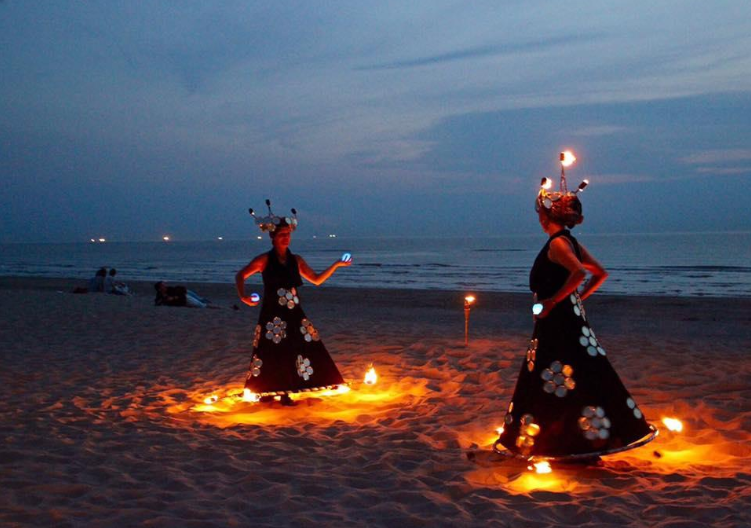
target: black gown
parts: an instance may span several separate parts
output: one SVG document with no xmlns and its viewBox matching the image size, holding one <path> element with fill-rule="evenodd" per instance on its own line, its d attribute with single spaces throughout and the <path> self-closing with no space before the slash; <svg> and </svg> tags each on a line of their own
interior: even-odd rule
<svg viewBox="0 0 751 528">
<path fill-rule="evenodd" d="M 596 455 L 619 451 L 648 435 L 651 430 L 636 402 L 626 389 L 608 360 L 605 350 L 587 321 L 580 295 L 575 292 L 554 307 L 545 318 L 537 320 L 504 422 L 504 428 L 497 442 L 513 453 L 522 456 L 557 457 Z M 550 298 L 567 280 L 569 273 L 565 268 L 551 261 L 547 256 L 551 241 L 560 236 L 566 237 L 571 243 L 577 256 L 581 260 L 579 245 L 569 231 L 564 229 L 550 237 L 536 259 L 530 274 L 530 288 L 540 300 Z"/>
<path fill-rule="evenodd" d="M 280 262 L 272 249 L 268 254 L 267 264 L 262 274 L 264 290 L 258 324 L 255 329 L 251 360 L 244 388 L 260 396 L 269 396 L 329 389 L 344 384 L 344 380 L 320 339 L 318 331 L 304 313 L 300 303 L 298 289 L 303 285 L 296 257 L 288 249 L 285 265 Z"/>
</svg>

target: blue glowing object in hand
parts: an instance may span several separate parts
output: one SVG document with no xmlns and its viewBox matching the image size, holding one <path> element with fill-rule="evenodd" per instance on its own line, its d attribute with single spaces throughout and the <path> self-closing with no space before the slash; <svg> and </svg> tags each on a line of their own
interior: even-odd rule
<svg viewBox="0 0 751 528">
<path fill-rule="evenodd" d="M 352 255 L 349 253 L 344 253 L 341 257 L 341 261 L 344 262 L 348 262 L 352 260 Z"/>
<path fill-rule="evenodd" d="M 534 315 L 539 315 L 543 310 L 543 305 L 540 303 L 535 303 L 532 308 L 532 311 Z"/>
<path fill-rule="evenodd" d="M 251 301 L 254 302 L 259 302 L 260 300 L 260 295 L 256 293 L 252 293 L 250 296 Z"/>
</svg>

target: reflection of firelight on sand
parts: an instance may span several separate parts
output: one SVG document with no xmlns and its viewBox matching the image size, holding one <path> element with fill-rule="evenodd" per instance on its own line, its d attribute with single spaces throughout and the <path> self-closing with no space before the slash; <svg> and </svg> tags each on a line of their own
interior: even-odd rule
<svg viewBox="0 0 751 528">
<path fill-rule="evenodd" d="M 328 390 L 291 394 L 296 405 L 282 408 L 279 404 L 258 404 L 258 395 L 234 386 L 214 387 L 208 398 L 204 388 L 193 391 L 170 391 L 162 396 L 167 402 L 167 413 L 174 415 L 189 413 L 186 417 L 222 428 L 243 424 L 264 425 L 293 425 L 303 421 L 311 423 L 331 423 L 337 421 L 365 423 L 383 418 L 393 410 L 395 404 L 409 405 L 411 401 L 428 393 L 427 380 L 405 377 L 393 382 L 379 380 L 378 386 L 356 381 L 353 387 L 344 385 Z M 185 396 L 175 397 L 178 392 Z"/>
</svg>

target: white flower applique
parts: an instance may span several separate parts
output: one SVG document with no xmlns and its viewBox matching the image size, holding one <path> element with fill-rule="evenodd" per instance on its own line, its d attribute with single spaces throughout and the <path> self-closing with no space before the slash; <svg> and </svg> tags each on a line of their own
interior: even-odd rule
<svg viewBox="0 0 751 528">
<path fill-rule="evenodd" d="M 300 355 L 298 355 L 297 360 L 297 370 L 298 376 L 304 379 L 305 381 L 309 380 L 314 371 L 308 358 L 304 358 Z"/>
</svg>

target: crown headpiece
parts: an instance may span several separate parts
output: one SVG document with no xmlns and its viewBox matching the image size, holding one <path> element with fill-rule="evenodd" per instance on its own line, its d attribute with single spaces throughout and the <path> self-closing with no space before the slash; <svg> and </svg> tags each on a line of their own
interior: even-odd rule
<svg viewBox="0 0 751 528">
<path fill-rule="evenodd" d="M 541 187 L 536 200 L 536 211 L 542 207 L 548 210 L 553 209 L 555 203 L 568 196 L 574 198 L 587 187 L 589 181 L 585 179 L 580 184 L 576 190 L 572 192 L 568 190 L 565 174 L 565 168 L 573 164 L 577 159 L 571 151 L 565 151 L 560 153 L 559 157 L 561 165 L 560 185 L 558 191 L 551 191 L 553 182 L 550 178 L 544 177 L 541 181 Z"/>
<path fill-rule="evenodd" d="M 271 209 L 271 202 L 267 198 L 265 202 L 268 209 L 268 215 L 263 217 L 257 217 L 253 209 L 249 207 L 249 213 L 254 219 L 257 226 L 264 232 L 274 232 L 277 228 L 287 226 L 293 231 L 295 230 L 298 224 L 297 216 L 297 212 L 295 208 L 291 209 L 292 216 L 278 216 L 273 213 Z"/>
</svg>

